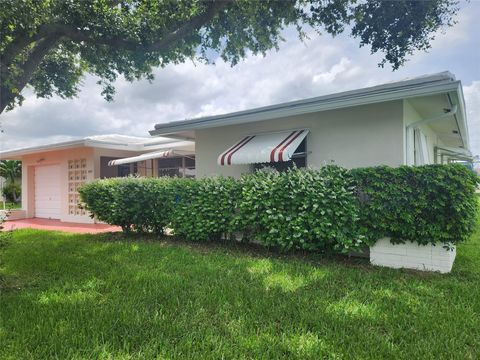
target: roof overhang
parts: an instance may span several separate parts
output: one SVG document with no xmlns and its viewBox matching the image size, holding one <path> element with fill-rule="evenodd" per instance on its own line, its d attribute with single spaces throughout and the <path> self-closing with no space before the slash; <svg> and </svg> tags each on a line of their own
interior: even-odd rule
<svg viewBox="0 0 480 360">
<path fill-rule="evenodd" d="M 428 95 L 447 94 L 459 104 L 459 123 L 464 139 L 468 139 L 468 131 L 465 119 L 465 108 L 461 84 L 449 71 L 438 74 L 387 84 L 308 99 L 227 114 L 200 118 L 155 125 L 155 129 L 150 131 L 150 135 L 161 136 L 159 135 L 173 136 L 192 131 L 230 125 L 250 123 L 305 114 L 351 107 L 405 99 Z"/>
<path fill-rule="evenodd" d="M 463 148 L 467 150 L 470 149 L 468 124 L 467 123 L 465 102 L 463 93 L 463 89 L 460 81 L 458 81 L 457 88 L 453 91 L 451 91 L 447 94 L 449 102 L 452 107 L 457 106 L 458 110 L 454 116 L 458 126 L 463 143 Z"/>
<path fill-rule="evenodd" d="M 406 128 L 428 125 L 437 136 L 443 146 L 447 146 L 459 148 L 469 149 L 469 140 L 468 127 L 465 115 L 465 104 L 461 84 L 459 83 L 449 91 L 437 94 L 431 94 L 424 96 L 419 96 L 407 99 L 408 103 L 413 107 L 420 117 L 420 120 L 408 124 Z"/>
<path fill-rule="evenodd" d="M 19 160 L 24 156 L 33 154 L 38 153 L 63 150 L 76 148 L 84 146 L 84 142 L 82 138 L 82 140 L 77 140 L 71 141 L 52 144 L 48 144 L 32 147 L 9 150 L 0 152 L 0 159 Z"/>
</svg>

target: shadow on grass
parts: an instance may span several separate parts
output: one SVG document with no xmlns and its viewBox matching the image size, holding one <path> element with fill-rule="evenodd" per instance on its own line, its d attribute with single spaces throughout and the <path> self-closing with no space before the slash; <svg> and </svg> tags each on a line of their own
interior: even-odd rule
<svg viewBox="0 0 480 360">
<path fill-rule="evenodd" d="M 0 326 L 0 342 L 7 344 L 0 352 L 0 357 L 65 358 L 77 357 L 92 358 L 124 357 L 231 358 L 243 357 L 284 358 L 395 358 L 442 357 L 461 354 L 472 357 L 479 355 L 475 347 L 478 325 L 479 293 L 463 276 L 417 273 L 370 267 L 365 261 L 299 253 L 287 255 L 244 244 L 193 244 L 169 239 L 137 238 L 133 241 L 118 235 L 74 235 L 24 230 L 16 232 L 14 241 L 4 250 L 2 274 L 17 283 L 17 287 L 1 289 Z M 460 259 L 462 263 L 468 262 L 467 256 Z"/>
</svg>

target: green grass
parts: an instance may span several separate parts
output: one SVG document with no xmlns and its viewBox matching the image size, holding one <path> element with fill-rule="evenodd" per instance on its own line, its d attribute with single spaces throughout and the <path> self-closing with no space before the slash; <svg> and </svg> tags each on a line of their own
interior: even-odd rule
<svg viewBox="0 0 480 360">
<path fill-rule="evenodd" d="M 228 358 L 367 359 L 371 358 L 402 359 L 480 359 L 480 236 L 478 232 L 469 242 L 460 245 L 453 273 L 446 275 L 371 267 L 366 260 L 350 260 L 309 255 L 281 255 L 240 245 L 190 245 L 182 242 L 142 240 L 130 241 L 110 235 L 75 235 L 19 229 L 0 253 L 0 359 L 75 359 Z"/>
</svg>

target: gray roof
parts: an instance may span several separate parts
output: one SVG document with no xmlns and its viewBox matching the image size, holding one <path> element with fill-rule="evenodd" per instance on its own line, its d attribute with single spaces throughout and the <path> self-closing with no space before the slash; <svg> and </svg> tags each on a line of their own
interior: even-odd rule
<svg viewBox="0 0 480 360">
<path fill-rule="evenodd" d="M 268 106 L 225 114 L 171 122 L 156 124 L 154 130 L 149 131 L 151 135 L 173 135 L 182 132 L 215 127 L 260 121 L 315 112 L 369 104 L 406 98 L 452 91 L 461 91 L 461 84 L 452 73 L 447 71 L 439 73 L 410 78 L 395 82 L 349 91 Z M 461 100 L 463 104 L 463 94 Z"/>
</svg>

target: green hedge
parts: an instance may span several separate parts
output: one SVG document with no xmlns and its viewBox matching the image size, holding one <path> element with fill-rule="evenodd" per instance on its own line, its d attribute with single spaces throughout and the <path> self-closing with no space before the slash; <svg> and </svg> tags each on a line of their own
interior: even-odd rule
<svg viewBox="0 0 480 360">
<path fill-rule="evenodd" d="M 339 251 L 345 251 L 354 250 L 362 244 L 361 237 L 356 231 L 355 224 L 358 217 L 358 208 L 352 179 L 347 170 L 334 166 L 327 166 L 317 170 L 308 170 L 290 169 L 286 172 L 268 171 L 260 171 L 243 177 L 241 181 L 242 189 L 242 194 L 239 206 L 239 215 L 237 221 L 244 233 L 268 246 L 274 246 L 287 250 L 292 248 L 309 250 L 324 249 L 331 249 Z"/>
<path fill-rule="evenodd" d="M 118 211 L 118 207 L 115 201 L 115 193 L 122 179 L 115 179 L 94 180 L 96 181 L 87 183 L 78 190 L 85 208 L 89 210 L 100 221 L 120 226 L 125 230 L 129 229 L 131 224 L 131 219 L 122 219 L 121 212 Z"/>
<path fill-rule="evenodd" d="M 168 179 L 161 179 L 129 177 L 97 180 L 86 184 L 78 190 L 86 208 L 101 221 L 111 224 L 121 226 L 124 231 L 148 232 L 163 233 L 165 228 L 170 222 L 170 217 L 173 210 L 173 202 L 171 188 L 173 183 Z"/>
<path fill-rule="evenodd" d="M 365 234 L 368 243 L 373 243 L 378 239 L 384 237 L 390 237 L 393 242 L 401 242 L 410 241 L 422 244 L 435 243 L 454 244 L 467 239 L 473 231 L 476 221 L 476 215 L 478 202 L 475 194 L 475 190 L 479 180 L 477 175 L 466 167 L 458 163 L 448 165 L 430 165 L 415 167 L 402 166 L 397 168 L 385 167 L 361 168 L 350 171 L 356 182 L 360 211 L 358 225 L 359 231 Z"/>
<path fill-rule="evenodd" d="M 221 177 L 217 178 L 208 178 L 197 180 L 176 181 L 174 193 L 175 202 L 171 219 L 171 226 L 175 235 L 182 237 L 188 240 L 206 241 L 209 240 L 218 240 L 224 235 L 232 234 L 235 230 L 234 225 L 235 214 L 239 198 L 239 184 L 234 179 Z"/>
<path fill-rule="evenodd" d="M 101 221 L 120 226 L 126 231 L 163 233 L 167 227 L 180 237 L 194 241 L 218 240 L 223 236 L 229 237 L 239 233 L 245 241 L 254 240 L 266 245 L 283 249 L 328 250 L 347 252 L 373 243 L 381 237 L 391 237 L 393 242 L 414 241 L 420 244 L 436 243 L 455 244 L 468 238 L 474 229 L 477 206 L 475 189 L 479 178 L 462 164 L 394 168 L 379 167 L 348 170 L 335 166 L 325 166 L 318 170 L 292 169 L 282 173 L 274 171 L 261 171 L 243 176 L 239 181 L 229 178 L 210 178 L 197 180 L 162 178 L 158 179 L 134 178 L 99 180 L 86 184 L 79 191 L 87 209 Z"/>
</svg>

